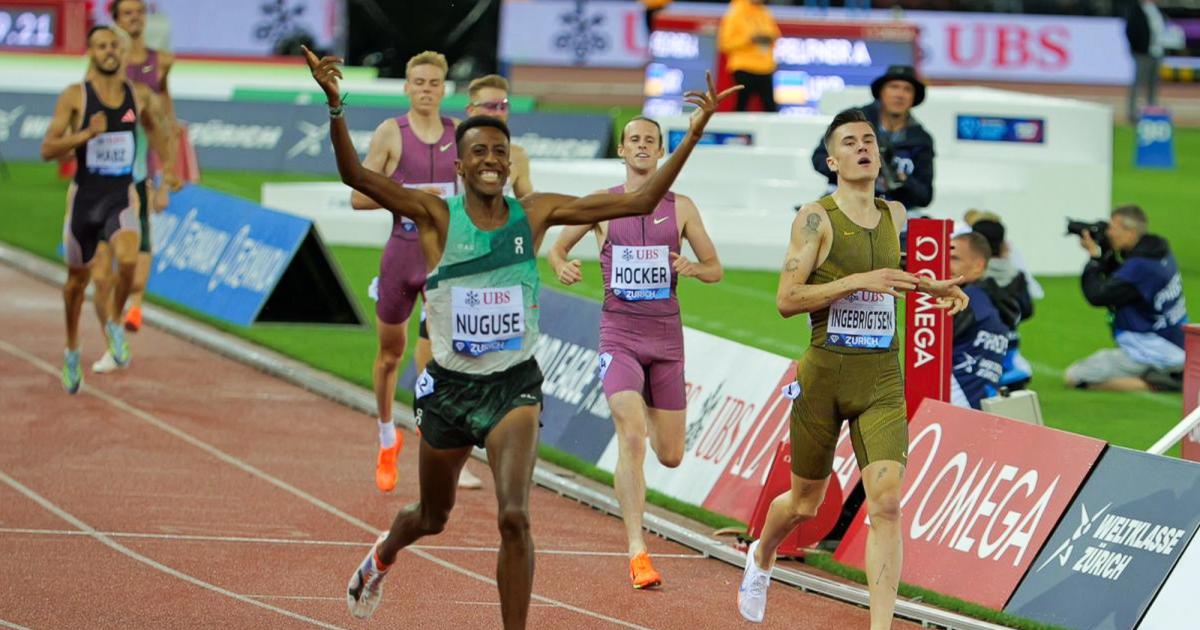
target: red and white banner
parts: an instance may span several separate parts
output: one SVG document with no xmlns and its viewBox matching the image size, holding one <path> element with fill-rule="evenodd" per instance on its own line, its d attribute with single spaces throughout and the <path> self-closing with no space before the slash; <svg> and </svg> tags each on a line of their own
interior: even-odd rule
<svg viewBox="0 0 1200 630">
<path fill-rule="evenodd" d="M 950 381 L 953 344 L 951 319 L 944 310 L 937 308 L 936 297 L 923 293 L 910 293 L 906 301 L 906 341 L 904 359 L 907 412 L 910 419 L 925 398 L 943 401 L 950 401 Z M 908 221 L 907 244 L 907 271 L 931 279 L 945 279 L 949 277 L 950 239 L 953 221 L 939 219 L 913 219 Z"/>
<path fill-rule="evenodd" d="M 910 423 L 910 450 L 902 499 L 901 535 L 904 552 L 903 581 L 996 609 L 1003 607 L 1047 539 L 1105 446 L 1103 441 L 1008 419 L 935 401 L 925 401 Z M 847 532 L 834 557 L 844 563 L 863 568 L 868 525 L 865 505 Z"/>
<path fill-rule="evenodd" d="M 787 428 L 786 420 L 790 402 L 779 393 L 782 385 L 794 378 L 794 365 L 789 359 L 686 327 L 684 333 L 688 404 L 684 456 L 681 465 L 673 469 L 662 466 L 652 452 L 647 452 L 644 469 L 647 487 L 692 504 L 705 504 L 710 492 L 732 465 L 752 480 L 755 491 L 747 498 L 749 505 L 740 511 L 721 512 L 742 519 L 748 518 L 759 490 L 762 486 L 776 445 Z M 597 462 L 600 468 L 613 471 L 617 462 L 618 438 L 614 436 Z M 764 441 L 765 452 L 742 448 L 747 441 L 758 443 Z"/>
<path fill-rule="evenodd" d="M 1185 416 L 1200 405 L 1200 325 L 1190 324 L 1185 327 L 1185 341 L 1186 359 L 1183 404 L 1183 415 Z M 1182 458 L 1200 462 L 1200 426 L 1185 435 L 1181 441 Z"/>
</svg>

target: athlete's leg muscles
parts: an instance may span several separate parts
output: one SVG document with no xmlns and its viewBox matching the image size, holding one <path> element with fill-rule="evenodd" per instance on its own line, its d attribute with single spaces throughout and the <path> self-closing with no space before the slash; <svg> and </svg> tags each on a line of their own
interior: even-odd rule
<svg viewBox="0 0 1200 630">
<path fill-rule="evenodd" d="M 402 509 L 394 519 L 387 537 L 378 547 L 379 560 L 386 565 L 393 563 L 399 551 L 424 536 L 436 535 L 443 530 L 455 502 L 456 494 L 456 483 L 460 469 L 470 455 L 471 447 L 448 449 L 436 449 L 422 439 L 419 450 L 419 501 Z"/>
<path fill-rule="evenodd" d="M 407 320 L 396 324 L 390 324 L 377 320 L 379 346 L 373 369 L 373 379 L 379 420 L 390 422 L 392 417 L 392 405 L 395 395 L 395 389 L 398 376 L 398 365 L 404 353 L 407 337 Z"/>
<path fill-rule="evenodd" d="M 489 433 L 485 442 L 488 458 L 493 474 L 498 505 L 498 524 L 501 540 L 497 566 L 497 580 L 501 602 L 502 619 L 506 629 L 525 629 L 532 588 L 535 562 L 534 545 L 531 534 L 528 509 L 533 470 L 536 462 L 539 427 L 539 407 L 527 405 L 512 409 Z"/>
<path fill-rule="evenodd" d="M 900 525 L 900 508 L 904 466 L 896 461 L 882 460 L 870 463 L 862 471 L 862 478 L 866 495 L 867 508 L 870 519 L 866 549 L 866 568 L 870 601 L 871 629 L 876 630 L 890 628 L 892 620 L 902 564 L 902 547 Z"/>
<path fill-rule="evenodd" d="M 817 480 L 803 478 L 793 473 L 791 477 L 791 486 L 788 491 L 778 496 L 771 502 L 758 543 L 756 562 L 761 569 L 769 569 L 774 565 L 776 549 L 788 535 L 802 522 L 814 517 L 823 501 L 830 480 L 829 476 Z"/>
<path fill-rule="evenodd" d="M 665 467 L 674 468 L 680 465 L 684 456 L 685 440 L 686 409 L 672 410 L 649 408 L 649 434 L 651 447 L 657 456 L 660 463 Z"/>
<path fill-rule="evenodd" d="M 90 267 L 69 267 L 67 279 L 63 287 L 63 295 L 65 310 L 65 319 L 67 338 L 67 349 L 74 350 L 79 349 L 79 338 L 78 334 L 79 324 L 86 288 L 90 278 Z"/>
<path fill-rule="evenodd" d="M 614 473 L 614 488 L 625 526 L 631 558 L 646 549 L 642 528 L 646 489 L 644 474 L 644 465 L 647 437 L 647 410 L 641 394 L 635 391 L 621 391 L 609 396 L 609 405 L 618 437 L 618 460 Z"/>
<path fill-rule="evenodd" d="M 91 280 L 94 290 L 92 299 L 95 313 L 102 328 L 110 320 L 112 312 L 113 292 L 115 281 L 113 270 L 113 261 L 110 248 L 107 242 L 99 242 L 91 266 Z"/>
<path fill-rule="evenodd" d="M 150 273 L 152 261 L 152 255 L 147 252 L 138 252 L 136 262 L 134 275 L 129 297 L 128 302 L 131 308 L 140 308 Z"/>
<path fill-rule="evenodd" d="M 122 230 L 113 234 L 110 240 L 112 250 L 117 266 L 117 276 L 113 291 L 111 318 L 119 317 L 123 310 L 133 284 L 139 241 L 139 234 L 132 230 Z"/>
</svg>

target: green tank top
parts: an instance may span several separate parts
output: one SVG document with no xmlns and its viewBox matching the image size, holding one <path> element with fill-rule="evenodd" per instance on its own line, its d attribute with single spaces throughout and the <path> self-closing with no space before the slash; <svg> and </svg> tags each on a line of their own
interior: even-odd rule
<svg viewBox="0 0 1200 630">
<path fill-rule="evenodd" d="M 810 314 L 810 323 L 812 328 L 811 345 L 846 354 L 878 353 L 897 350 L 897 309 L 894 298 L 890 295 L 859 291 L 836 302 L 825 308 Z M 833 234 L 832 245 L 826 260 L 811 273 L 807 284 L 824 284 L 858 273 L 884 268 L 900 268 L 900 252 L 896 229 L 887 202 L 880 198 L 875 199 L 875 206 L 881 215 L 876 227 L 868 230 L 849 219 L 838 207 L 832 196 L 825 196 L 817 202 L 828 212 Z"/>
<path fill-rule="evenodd" d="M 427 320 L 434 358 L 442 368 L 468 374 L 487 374 L 507 369 L 532 357 L 539 330 L 538 309 L 539 277 L 537 270 L 532 231 L 526 214 L 518 199 L 504 196 L 509 212 L 507 224 L 493 231 L 479 230 L 466 212 L 464 196 L 458 195 L 447 199 L 449 210 L 449 226 L 444 252 L 438 266 L 427 278 L 425 297 Z"/>
<path fill-rule="evenodd" d="M 140 123 L 135 128 L 135 156 L 133 168 L 133 181 L 138 184 L 147 179 L 148 175 L 148 146 L 148 142 L 146 134 Z"/>
</svg>

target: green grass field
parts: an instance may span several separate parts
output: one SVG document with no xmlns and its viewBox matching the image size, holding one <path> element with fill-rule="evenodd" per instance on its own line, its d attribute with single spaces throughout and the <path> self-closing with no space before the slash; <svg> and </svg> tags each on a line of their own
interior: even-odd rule
<svg viewBox="0 0 1200 630">
<path fill-rule="evenodd" d="M 1048 295 L 1037 306 L 1037 315 L 1023 326 L 1022 348 L 1037 370 L 1033 386 L 1039 394 L 1049 426 L 1103 439 L 1122 446 L 1143 450 L 1177 422 L 1181 413 L 1181 396 L 1173 394 L 1122 394 L 1069 390 L 1061 384 L 1062 373 L 1069 363 L 1111 343 L 1104 312 L 1085 304 L 1075 277 L 1039 277 Z M 1200 243 L 1191 201 L 1200 197 L 1200 181 L 1181 174 L 1200 170 L 1200 129 L 1176 130 L 1177 170 L 1169 172 L 1135 171 L 1131 165 L 1133 135 L 1130 127 L 1116 127 L 1113 203 L 1140 202 L 1151 216 L 1151 230 L 1169 237 L 1183 272 L 1185 293 L 1193 296 L 1193 317 L 1200 290 Z M 800 356 L 808 342 L 808 324 L 801 318 L 784 321 L 774 309 L 776 276 L 773 272 L 729 270 L 719 285 L 683 282 L 679 289 L 686 325 L 792 358 Z M 0 182 L 0 240 L 56 261 L 61 234 L 65 185 L 56 179 L 54 166 L 40 163 L 10 163 L 11 180 Z M 370 368 L 376 348 L 373 327 L 356 328 L 308 325 L 258 325 L 248 328 L 230 326 L 196 314 L 198 318 L 365 387 L 370 387 Z M 374 312 L 365 288 L 378 269 L 379 249 L 331 247 L 335 259 L 365 314 Z M 205 169 L 204 186 L 257 201 L 264 181 L 312 181 L 313 175 L 245 172 Z M 545 284 L 598 300 L 601 287 L 598 263 L 585 264 L 583 283 L 563 289 L 542 259 L 539 264 Z M 649 500 L 715 527 L 733 524 L 731 520 L 652 492 Z M 544 447 L 542 457 L 609 484 L 611 476 L 570 455 Z M 912 590 L 947 608 L 1002 622 L 1014 621 L 980 608 Z M 813 564 L 854 578 L 853 572 L 817 562 Z M 397 398 L 411 402 L 411 393 L 401 391 Z"/>
</svg>

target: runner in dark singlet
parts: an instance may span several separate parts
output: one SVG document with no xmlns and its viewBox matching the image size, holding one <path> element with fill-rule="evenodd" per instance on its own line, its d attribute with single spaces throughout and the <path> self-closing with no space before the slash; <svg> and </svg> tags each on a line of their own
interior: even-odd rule
<svg viewBox="0 0 1200 630">
<path fill-rule="evenodd" d="M 93 79 L 69 86 L 60 94 L 40 152 L 44 160 L 51 160 L 73 150 L 79 167 L 69 189 L 64 234 L 68 278 L 64 288 L 67 340 L 62 377 L 64 388 L 71 393 L 77 392 L 82 382 L 78 333 L 78 324 L 93 259 L 101 241 L 107 241 L 112 247 L 118 266 L 119 274 L 113 302 L 117 314 L 123 306 L 132 284 L 138 242 L 137 193 L 133 183 L 133 170 L 137 148 L 135 129 L 140 119 L 156 146 L 164 146 L 162 130 L 151 116 L 141 115 L 146 105 L 120 72 L 121 60 L 118 38 L 111 28 L 97 26 L 88 35 L 89 70 Z M 107 300 L 100 299 L 97 304 L 109 350 L 118 364 L 128 364 L 130 353 L 122 328 L 108 309 Z"/>
<path fill-rule="evenodd" d="M 659 586 L 663 580 L 650 561 L 642 531 L 646 487 L 643 469 L 647 437 L 660 463 L 671 468 L 678 466 L 684 454 L 686 411 L 683 334 L 679 305 L 675 289 L 679 276 L 696 277 L 705 282 L 717 282 L 724 274 L 714 246 L 694 202 L 688 197 L 668 192 L 650 216 L 621 218 L 593 225 L 566 227 L 547 256 L 560 281 L 569 285 L 581 279 L 579 260 L 568 261 L 569 250 L 590 231 L 594 231 L 600 244 L 604 294 L 600 328 L 600 376 L 618 435 L 618 460 L 613 481 L 626 530 L 632 586 L 638 589 Z M 636 117 L 622 131 L 619 153 L 626 165 L 626 182 L 607 191 L 614 193 L 636 190 L 655 174 L 664 149 L 660 125 L 651 119 Z M 698 259 L 695 263 L 681 255 L 681 239 L 686 237 Z"/>
<path fill-rule="evenodd" d="M 404 115 L 385 120 L 376 128 L 363 164 L 366 168 L 382 174 L 407 187 L 415 188 L 446 198 L 457 193 L 456 155 L 453 119 L 440 115 L 440 105 L 445 92 L 444 80 L 448 67 L 444 55 L 427 50 L 408 60 L 404 90 L 411 103 L 411 109 Z M 408 321 L 418 297 L 424 289 L 427 268 L 421 251 L 416 223 L 394 214 L 392 231 L 381 258 L 379 276 L 373 283 L 373 296 L 377 298 L 376 310 L 379 347 L 373 369 L 373 381 L 377 405 L 380 448 L 376 465 L 376 484 L 381 491 L 388 492 L 395 486 L 397 479 L 396 459 L 403 445 L 402 436 L 395 431 L 392 414 L 399 363 L 405 352 Z M 422 335 L 417 344 L 416 363 L 420 369 L 429 359 L 431 353 L 427 335 Z M 354 209 L 378 209 L 380 204 L 355 190 L 350 197 Z"/>
</svg>

